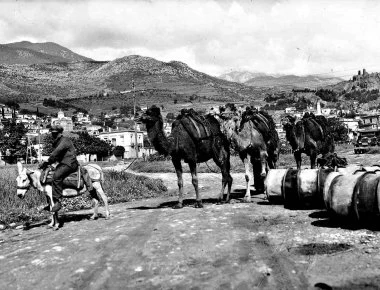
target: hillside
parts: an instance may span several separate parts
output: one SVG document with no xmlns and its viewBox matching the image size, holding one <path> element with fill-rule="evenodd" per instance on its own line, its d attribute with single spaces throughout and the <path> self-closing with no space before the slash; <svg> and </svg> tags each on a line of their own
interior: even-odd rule
<svg viewBox="0 0 380 290">
<path fill-rule="evenodd" d="M 209 107 L 215 104 L 229 102 L 242 102 L 254 104 L 261 104 L 268 89 L 257 88 L 216 78 L 195 70 L 183 63 L 178 61 L 162 62 L 155 59 L 136 55 L 132 55 L 106 62 L 85 61 L 77 62 L 44 63 L 29 65 L 0 65 L 0 95 L 15 99 L 24 102 L 31 101 L 40 103 L 44 98 L 55 98 L 69 100 L 72 104 L 77 105 L 94 113 L 98 113 L 103 110 L 110 110 L 132 101 L 134 92 L 139 106 L 148 106 L 152 104 L 163 104 L 167 106 L 176 105 L 176 107 Z M 132 91 L 131 81 L 134 80 L 135 92 Z"/>
<path fill-rule="evenodd" d="M 70 62 L 83 61 L 90 61 L 91 59 L 80 55 L 75 53 L 68 49 L 64 47 L 52 42 L 40 43 L 32 43 L 27 41 L 18 42 L 5 44 L 0 45 L 0 64 L 27 64 L 25 65 L 44 63 Z"/>
</svg>

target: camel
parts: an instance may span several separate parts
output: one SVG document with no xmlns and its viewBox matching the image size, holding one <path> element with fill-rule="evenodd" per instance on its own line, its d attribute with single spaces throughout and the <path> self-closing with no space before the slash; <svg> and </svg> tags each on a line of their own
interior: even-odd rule
<svg viewBox="0 0 380 290">
<path fill-rule="evenodd" d="M 160 154 L 171 157 L 177 175 L 179 192 L 178 202 L 173 208 L 183 208 L 183 184 L 181 159 L 188 164 L 191 172 L 192 180 L 196 195 L 196 208 L 203 208 L 202 200 L 199 192 L 197 170 L 197 163 L 205 162 L 211 159 L 220 167 L 222 174 L 222 188 L 219 197 L 218 203 L 222 202 L 225 189 L 228 186 L 226 202 L 229 202 L 232 183 L 232 178 L 230 174 L 230 154 L 228 142 L 221 132 L 219 123 L 212 115 L 205 115 L 203 125 L 196 121 L 194 116 L 182 115 L 173 122 L 171 135 L 167 137 L 163 130 L 163 119 L 159 108 L 153 105 L 138 119 L 146 125 L 149 140 Z"/>
<path fill-rule="evenodd" d="M 246 121 L 251 120 L 255 126 L 262 135 L 266 143 L 268 156 L 267 161 L 269 169 L 277 169 L 277 162 L 279 158 L 280 147 L 280 143 L 278 134 L 275 127 L 275 124 L 272 117 L 265 111 L 259 111 L 252 107 L 247 107 L 245 111 L 241 115 L 241 124 L 240 126 L 241 128 Z"/>
<path fill-rule="evenodd" d="M 35 188 L 41 192 L 45 193 L 51 210 L 54 204 L 52 196 L 52 187 L 49 183 L 41 184 L 41 176 L 42 172 L 39 170 L 32 171 L 26 168 L 19 162 L 17 163 L 18 171 L 18 175 L 16 179 L 17 185 L 17 196 L 22 199 L 23 199 L 30 188 Z M 102 188 L 102 183 L 104 179 L 102 169 L 97 164 L 88 164 L 83 167 L 87 170 L 92 182 L 93 187 L 95 191 L 90 192 L 94 205 L 94 212 L 90 219 L 98 219 L 98 209 L 99 199 L 98 194 L 101 197 L 105 205 L 105 209 L 106 213 L 105 218 L 108 219 L 110 214 L 108 203 L 108 199 Z M 85 186 L 79 190 L 71 188 L 64 188 L 63 193 L 63 197 L 76 197 L 87 191 Z M 59 228 L 59 223 L 58 212 L 52 213 L 51 223 L 47 226 L 56 230 Z"/>
<path fill-rule="evenodd" d="M 301 154 L 304 153 L 310 157 L 311 168 L 314 169 L 316 166 L 316 159 L 318 154 L 324 155 L 328 153 L 333 153 L 335 148 L 333 138 L 328 134 L 327 121 L 323 116 L 315 116 L 311 114 L 305 116 L 296 122 L 296 118 L 288 115 L 281 121 L 286 134 L 286 138 L 290 145 L 291 145 L 296 162 L 297 169 L 301 169 Z"/>
<path fill-rule="evenodd" d="M 239 153 L 239 155 L 245 166 L 246 190 L 244 198 L 244 202 L 251 202 L 250 188 L 251 182 L 250 163 L 252 164 L 254 172 L 256 191 L 262 191 L 261 183 L 255 172 L 258 168 L 262 169 L 261 170 L 260 176 L 262 180 L 266 176 L 267 160 L 267 147 L 262 135 L 251 120 L 245 121 L 240 129 L 240 119 L 237 115 L 231 118 L 222 122 L 222 131 L 230 142 L 232 147 Z M 255 159 L 258 158 L 259 162 Z"/>
</svg>

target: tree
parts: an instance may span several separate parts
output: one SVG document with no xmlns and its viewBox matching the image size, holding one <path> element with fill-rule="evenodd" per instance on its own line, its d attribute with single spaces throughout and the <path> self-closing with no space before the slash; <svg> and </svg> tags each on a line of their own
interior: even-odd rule
<svg viewBox="0 0 380 290">
<path fill-rule="evenodd" d="M 122 146 L 116 146 L 113 150 L 113 154 L 117 157 L 122 157 L 124 156 L 125 148 Z"/>
<path fill-rule="evenodd" d="M 86 132 L 79 132 L 77 138 L 73 137 L 70 137 L 73 143 L 78 155 L 83 154 L 95 154 L 99 157 L 104 157 L 109 155 L 112 150 L 112 145 L 101 139 L 95 136 L 91 136 Z M 53 142 L 52 136 L 49 134 L 43 138 L 43 142 L 44 146 L 43 153 L 45 155 L 50 155 L 53 150 L 52 146 Z"/>
<path fill-rule="evenodd" d="M 348 139 L 348 129 L 343 122 L 340 122 L 338 118 L 328 118 L 327 120 L 327 124 L 328 132 L 333 138 L 335 142 L 346 142 Z"/>
<path fill-rule="evenodd" d="M 25 137 L 27 130 L 22 123 L 17 124 L 13 121 L 8 122 L 10 123 L 5 124 L 3 130 L 0 131 L 0 150 L 2 154 L 7 156 L 8 162 L 13 163 L 18 156 L 24 152 L 26 152 L 27 143 L 27 139 Z"/>
</svg>

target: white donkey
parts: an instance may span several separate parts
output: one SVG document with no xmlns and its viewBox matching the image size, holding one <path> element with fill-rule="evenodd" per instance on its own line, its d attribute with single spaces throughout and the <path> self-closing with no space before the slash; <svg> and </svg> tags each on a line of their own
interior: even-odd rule
<svg viewBox="0 0 380 290">
<path fill-rule="evenodd" d="M 52 188 L 51 184 L 41 184 L 41 176 L 42 172 L 39 170 L 32 171 L 24 167 L 20 162 L 17 163 L 18 169 L 18 175 L 16 179 L 17 185 L 17 196 L 20 198 L 24 198 L 27 191 L 32 187 L 46 194 L 47 199 L 50 204 L 50 210 L 54 205 L 52 194 Z M 103 179 L 104 179 L 101 167 L 95 164 L 90 164 L 83 166 L 88 172 L 93 184 L 93 186 L 97 194 L 91 194 L 94 204 L 94 212 L 90 219 L 96 219 L 98 216 L 98 209 L 99 199 L 98 195 L 101 197 L 105 205 L 105 212 L 106 210 L 105 218 L 108 219 L 110 214 L 109 212 L 108 201 L 107 197 L 103 190 L 102 185 Z M 86 191 L 85 185 L 84 188 L 80 190 L 69 188 L 64 188 L 63 193 L 63 197 L 75 197 L 81 195 Z M 59 227 L 58 212 L 53 213 L 51 222 L 48 226 L 58 230 Z"/>
</svg>

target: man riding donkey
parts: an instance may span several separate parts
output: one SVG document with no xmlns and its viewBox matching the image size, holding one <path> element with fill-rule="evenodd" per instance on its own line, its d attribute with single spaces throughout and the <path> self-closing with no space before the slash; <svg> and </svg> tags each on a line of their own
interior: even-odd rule
<svg viewBox="0 0 380 290">
<path fill-rule="evenodd" d="M 63 135 L 63 127 L 60 125 L 53 125 L 50 130 L 53 140 L 53 151 L 47 161 L 45 161 L 38 167 L 43 170 L 49 170 L 48 167 L 54 163 L 58 163 L 54 170 L 54 173 L 52 177 L 52 193 L 53 205 L 50 211 L 55 212 L 59 211 L 61 208 L 61 202 L 63 187 L 63 182 L 66 177 L 78 170 L 79 164 L 76 157 L 76 151 L 73 142 L 67 137 Z M 81 171 L 81 172 L 88 191 L 92 194 L 93 189 L 92 182 L 86 169 Z M 48 211 L 49 205 L 43 208 Z M 46 176 L 47 173 L 42 175 Z"/>
</svg>

